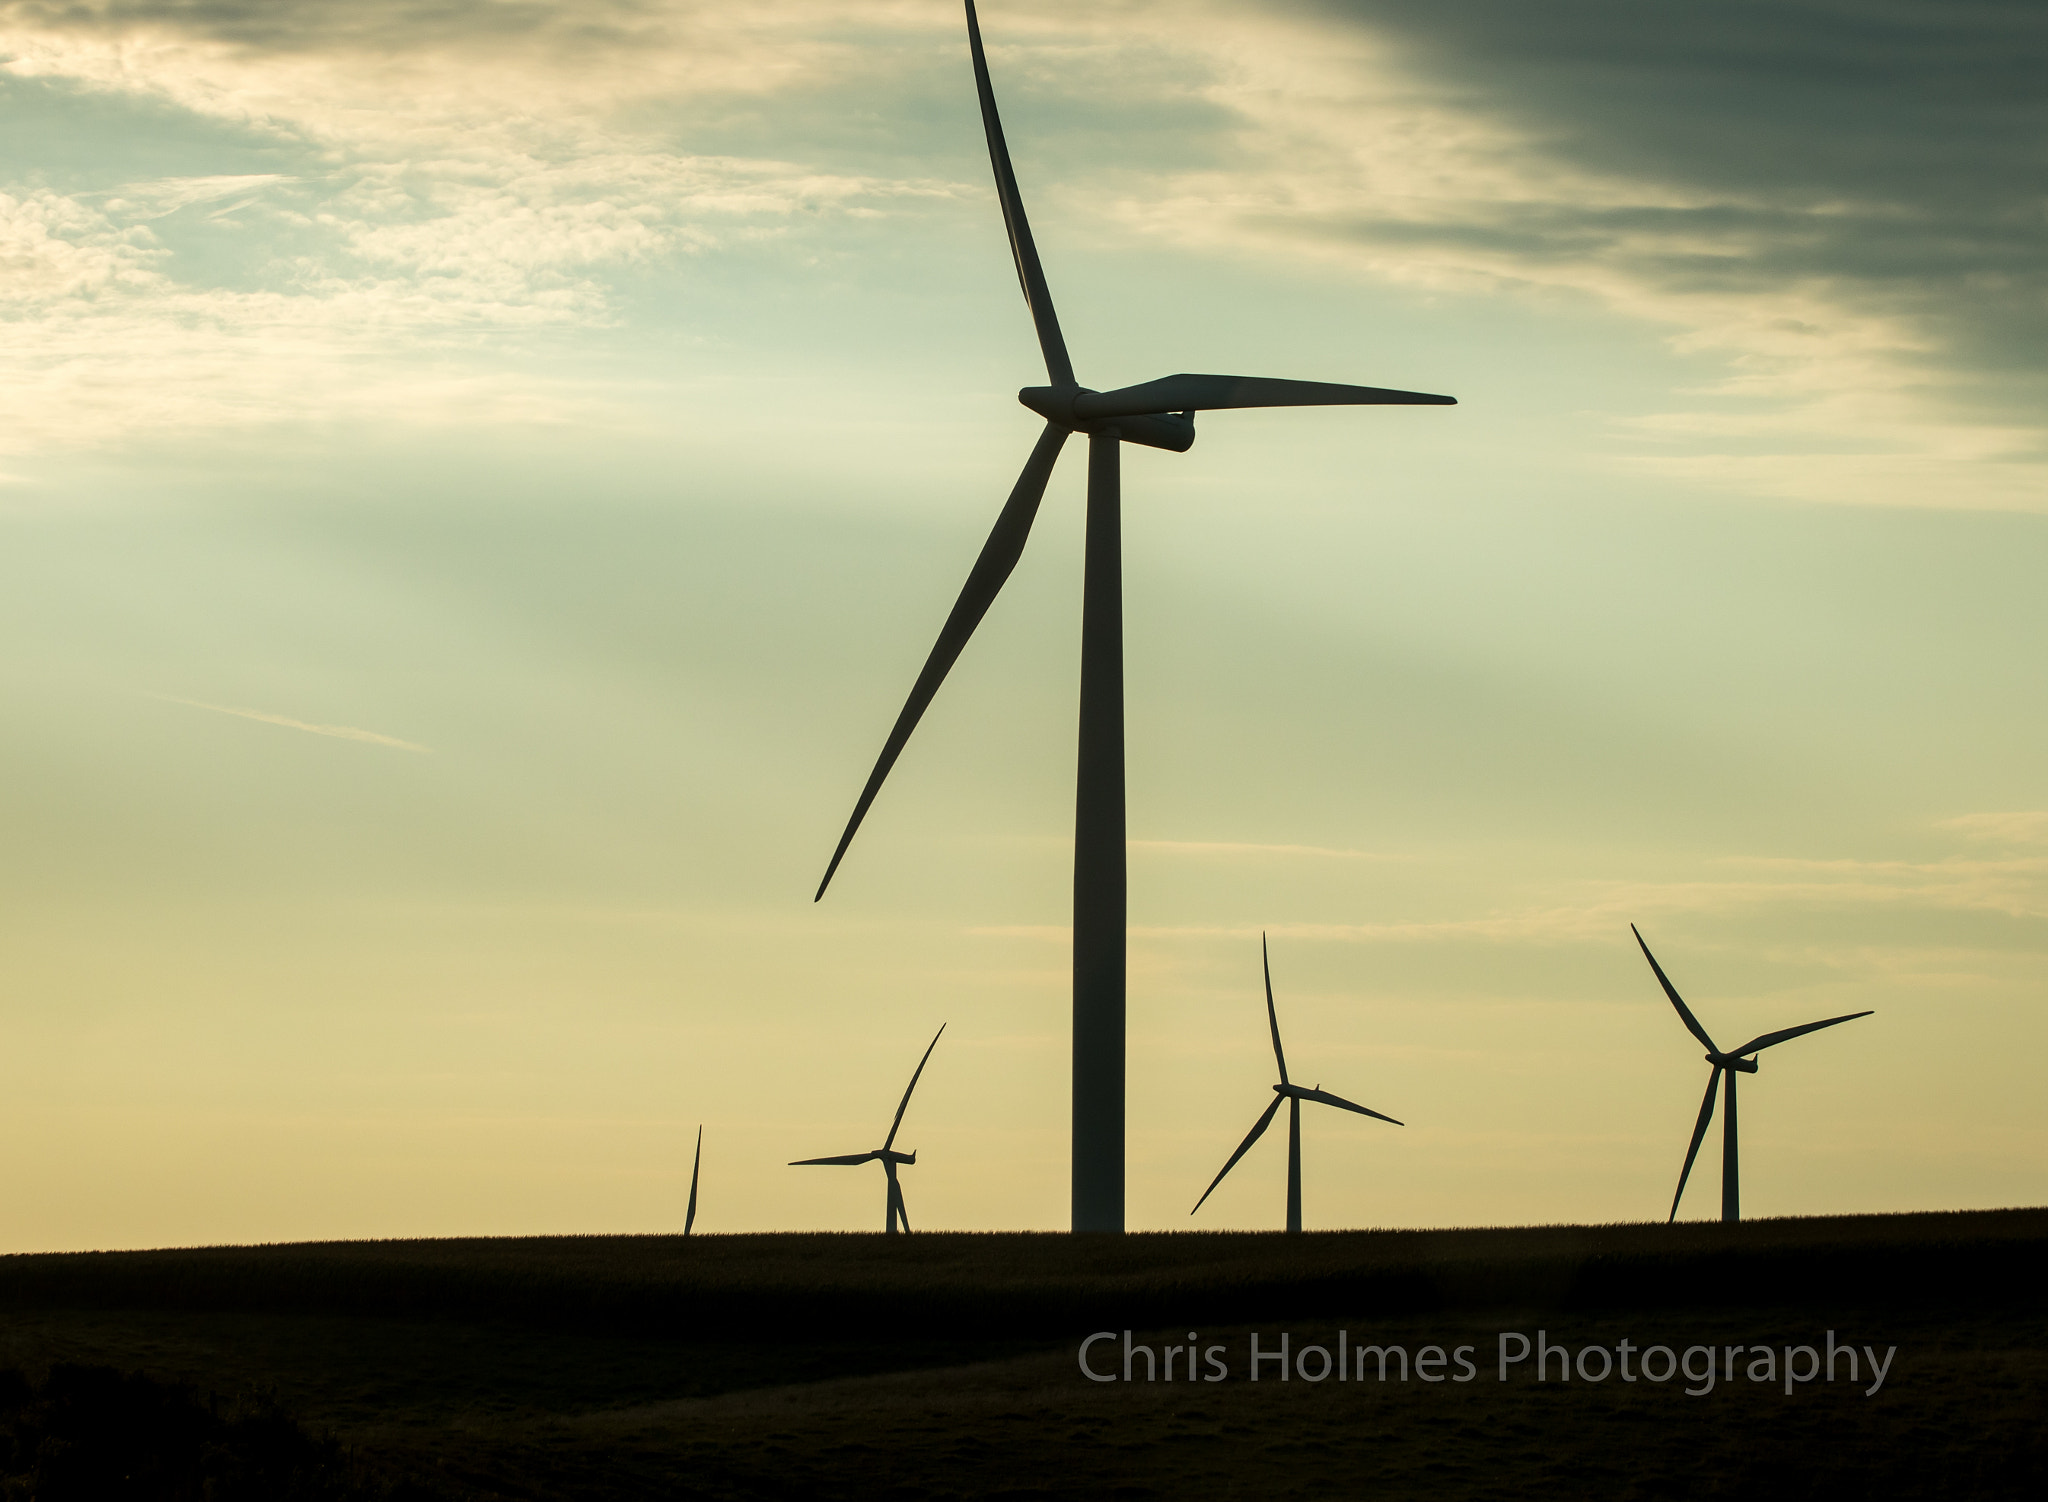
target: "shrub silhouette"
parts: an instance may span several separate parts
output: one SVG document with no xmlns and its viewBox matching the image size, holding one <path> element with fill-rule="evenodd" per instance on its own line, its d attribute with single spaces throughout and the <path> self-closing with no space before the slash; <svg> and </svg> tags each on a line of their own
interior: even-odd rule
<svg viewBox="0 0 2048 1502">
<path fill-rule="evenodd" d="M 224 1416 L 186 1387 L 102 1366 L 56 1365 L 38 1386 L 17 1370 L 0 1371 L 0 1496 L 54 1502 L 327 1502 L 389 1493 L 365 1490 L 335 1443 L 313 1437 L 267 1401 Z"/>
</svg>

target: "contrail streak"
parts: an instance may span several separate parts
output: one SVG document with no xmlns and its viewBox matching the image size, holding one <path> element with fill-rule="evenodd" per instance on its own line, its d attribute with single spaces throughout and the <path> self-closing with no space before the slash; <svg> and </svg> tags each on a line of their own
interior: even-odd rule
<svg viewBox="0 0 2048 1502">
<path fill-rule="evenodd" d="M 432 754 L 429 747 L 360 728 L 318 724 L 251 709 L 219 705 L 160 693 L 149 693 L 149 697 L 165 702 L 179 704 L 325 736 L 388 746 L 417 753 Z"/>
</svg>

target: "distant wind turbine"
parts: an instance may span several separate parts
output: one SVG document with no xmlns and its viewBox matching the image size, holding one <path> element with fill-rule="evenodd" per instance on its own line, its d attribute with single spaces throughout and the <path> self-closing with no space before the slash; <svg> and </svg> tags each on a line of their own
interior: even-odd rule
<svg viewBox="0 0 2048 1502">
<path fill-rule="evenodd" d="M 1404 1123 L 1316 1088 L 1306 1088 L 1290 1083 L 1284 1056 L 1271 984 L 1265 937 L 1262 933 L 1262 960 L 1270 1030 L 1280 1079 L 1272 1088 L 1276 1095 L 1189 1214 L 1193 1215 L 1227 1174 L 1267 1130 L 1283 1101 L 1288 1104 L 1290 1116 L 1286 1231 L 1298 1234 L 1302 1229 L 1301 1188 L 1301 1101 L 1307 1100 L 1330 1105 L 1397 1125 Z"/>
<path fill-rule="evenodd" d="M 887 1181 L 885 1233 L 895 1234 L 900 1220 L 902 1231 L 907 1235 L 910 1231 L 897 1172 L 899 1165 L 915 1164 L 916 1152 L 906 1154 L 895 1151 L 893 1145 L 912 1094 L 924 1067 L 944 1030 L 943 1024 L 927 1048 L 899 1104 L 883 1147 L 864 1153 L 795 1161 L 788 1166 L 852 1166 L 875 1160 L 882 1161 Z"/>
<path fill-rule="evenodd" d="M 1673 1222 L 1691 1169 L 1715 1111 L 1715 1088 L 1725 1080 L 1722 1217 L 1723 1222 L 1739 1221 L 1739 1190 L 1736 1074 L 1758 1072 L 1758 1062 L 1747 1056 L 1791 1039 L 1874 1013 L 1870 1010 L 1848 1014 L 1764 1034 L 1735 1049 L 1724 1052 L 1719 1049 L 1680 996 L 1648 948 L 1634 924 L 1630 926 L 1659 983 L 1677 1011 L 1683 1024 L 1708 1051 L 1705 1059 L 1713 1066 L 1666 1224 Z"/>
<path fill-rule="evenodd" d="M 1019 401 L 1046 423 L 878 757 L 817 890 L 821 899 L 880 788 L 929 704 L 1018 561 L 1062 445 L 1075 431 L 1089 435 L 1074 867 L 1071 1224 L 1076 1232 L 1124 1229 L 1126 882 L 1119 450 L 1124 441 L 1180 453 L 1192 446 L 1196 411 L 1266 407 L 1455 403 L 1452 397 L 1352 385 L 1226 375 L 1180 374 L 1101 393 L 1078 384 L 1040 264 L 1001 127 L 972 0 L 966 0 L 966 19 L 973 68 L 995 182 L 1013 258 L 1051 384 L 1020 390 Z"/>
<path fill-rule="evenodd" d="M 701 1151 L 702 1129 L 701 1123 L 698 1130 L 689 1196 L 686 1212 L 686 1221 L 683 1234 L 687 1236 L 693 1227 L 697 1204 L 699 1173 L 701 1162 Z"/>
</svg>

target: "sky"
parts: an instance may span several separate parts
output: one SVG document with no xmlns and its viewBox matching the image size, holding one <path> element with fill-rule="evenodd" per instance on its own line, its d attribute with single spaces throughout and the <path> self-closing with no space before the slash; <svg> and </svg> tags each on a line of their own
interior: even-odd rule
<svg viewBox="0 0 2048 1502">
<path fill-rule="evenodd" d="M 333 1238 L 676 1231 L 703 1125 L 699 1231 L 880 1228 L 881 1174 L 782 1165 L 876 1146 L 923 1046 L 947 1024 L 904 1123 L 906 1204 L 918 1229 L 1057 1228 L 1066 1223 L 1069 852 L 1078 664 L 1082 464 L 1071 444 L 1024 559 L 898 765 L 823 903 L 810 897 L 879 746 L 1038 429 L 1013 393 L 1044 378 L 991 191 L 959 9 L 946 1 L 0 0 L 0 1252 Z M 1407 1123 L 1305 1113 L 1309 1228 L 1647 1220 L 1665 1215 L 1708 1070 L 1633 945 L 1632 921 L 1719 1040 L 1868 1008 L 1876 1015 L 1769 1051 L 1742 1090 L 1744 1210 L 1751 1215 L 1958 1209 L 2048 1202 L 2048 731 L 2041 672 L 2048 542 L 2048 13 L 2032 2 L 1421 0 L 988 0 L 981 19 L 1019 178 L 1081 381 L 1102 389 L 1191 369 L 1450 392 L 1459 406 L 1207 414 L 1189 454 L 1128 450 L 1124 478 L 1131 891 L 1129 1221 L 1134 1229 L 1277 1227 L 1286 1153 L 1276 1132 L 1187 1213 L 1271 1095 L 1258 956 L 1264 932 L 1293 1073 Z M 1718 1131 L 1681 1213 L 1718 1213 Z"/>
</svg>

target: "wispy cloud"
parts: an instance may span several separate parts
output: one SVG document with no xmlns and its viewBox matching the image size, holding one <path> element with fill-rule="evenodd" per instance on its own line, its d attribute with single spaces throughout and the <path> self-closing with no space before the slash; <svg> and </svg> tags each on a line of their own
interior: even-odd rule
<svg viewBox="0 0 2048 1502">
<path fill-rule="evenodd" d="M 1955 830 L 1971 840 L 2018 844 L 2048 843 L 2048 811 L 2028 810 L 2022 811 L 1973 813 L 1942 821 L 1939 827 Z"/>
<path fill-rule="evenodd" d="M 1690 917 L 1798 910 L 1816 913 L 1862 910 L 1933 913 L 1973 912 L 2030 922 L 2048 921 L 2048 857 L 1898 861 L 1742 857 L 1712 863 L 1729 874 L 1721 878 L 1680 881 L 1560 881 L 1553 897 L 1510 910 L 1391 921 L 1164 925 L 1132 925 L 1130 932 L 1135 939 L 1254 938 L 1259 934 L 1345 943 L 1420 944 L 1466 941 L 1513 944 L 1571 944 L 1608 941 L 1626 934 L 1628 923 L 1658 917 Z M 975 935 L 1066 942 L 1070 931 L 1062 925 L 975 927 Z"/>
<path fill-rule="evenodd" d="M 558 358 L 563 331 L 607 331 L 620 320 L 621 285 L 653 267 L 802 236 L 823 219 L 874 217 L 907 200 L 955 195 L 951 183 L 824 170 L 809 162 L 699 150 L 666 116 L 694 99 L 828 88 L 850 43 L 805 36 L 809 10 L 543 3 L 433 13 L 395 2 L 350 11 L 288 1 L 261 10 L 154 2 L 61 10 L 0 0 L 0 77 L 143 106 L 163 120 L 163 156 L 203 164 L 224 129 L 293 171 L 179 174 L 110 184 L 50 179 L 36 160 L 1 193 L 0 386 L 8 392 L 9 420 L 0 449 L 30 453 L 153 434 L 295 422 L 633 424 L 647 397 L 628 380 L 576 376 Z M 885 4 L 867 6 L 866 25 L 900 25 Z"/>
<path fill-rule="evenodd" d="M 258 710 L 216 704 L 160 693 L 149 693 L 148 697 L 164 702 L 182 705 L 328 737 L 387 746 L 416 753 L 431 754 L 431 747 L 360 728 L 319 724 Z"/>
<path fill-rule="evenodd" d="M 296 180 L 283 174 L 242 174 L 175 177 L 126 184 L 102 195 L 108 208 L 136 218 L 153 218 L 171 214 L 183 208 L 238 195 L 253 195 L 259 190 Z"/>
</svg>

